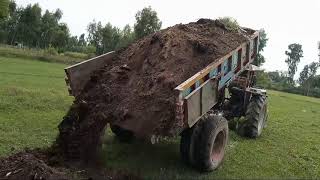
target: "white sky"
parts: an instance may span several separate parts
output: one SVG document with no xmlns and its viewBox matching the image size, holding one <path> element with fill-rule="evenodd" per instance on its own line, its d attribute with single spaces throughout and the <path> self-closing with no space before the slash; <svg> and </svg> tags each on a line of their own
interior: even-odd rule
<svg viewBox="0 0 320 180">
<path fill-rule="evenodd" d="M 265 28 L 269 39 L 268 44 L 263 53 L 266 59 L 266 63 L 262 67 L 269 71 L 276 70 L 286 70 L 287 67 L 284 61 L 286 57 L 284 53 L 290 43 L 299 43 L 303 46 L 304 56 L 299 65 L 299 71 L 305 65 L 313 61 L 318 61 L 318 57 L 317 42 L 320 41 L 320 1 L 318 0 L 252 0 L 175 0 L 97 0 L 83 1 L 85 0 L 16 0 L 17 4 L 25 6 L 31 3 L 39 3 L 43 10 L 48 8 L 51 12 L 59 7 L 63 12 L 63 16 L 62 21 L 67 23 L 73 35 L 79 35 L 86 32 L 87 25 L 94 19 L 105 24 L 109 22 L 114 25 L 122 28 L 126 24 L 134 25 L 134 16 L 137 11 L 149 5 L 156 10 L 160 19 L 163 23 L 163 28 L 180 23 L 187 23 L 202 18 L 209 18 L 214 19 L 219 17 L 228 16 L 236 18 L 241 25 L 256 29 Z"/>
</svg>

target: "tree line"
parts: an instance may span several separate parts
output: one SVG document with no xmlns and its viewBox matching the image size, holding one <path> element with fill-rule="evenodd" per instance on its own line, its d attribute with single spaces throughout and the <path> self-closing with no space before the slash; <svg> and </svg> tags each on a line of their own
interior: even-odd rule
<svg viewBox="0 0 320 180">
<path fill-rule="evenodd" d="M 68 51 L 99 55 L 110 51 L 119 49 L 126 46 L 136 40 L 161 29 L 162 23 L 158 17 L 156 12 L 150 7 L 146 7 L 136 13 L 133 28 L 128 24 L 122 28 L 118 28 L 110 23 L 104 24 L 102 22 L 94 20 L 88 23 L 87 32 L 77 36 L 71 35 L 67 24 L 60 21 L 64 13 L 59 9 L 51 12 L 47 10 L 43 11 L 39 4 L 30 4 L 25 7 L 18 6 L 14 0 L 0 0 L 0 44 L 17 45 L 30 48 L 52 49 L 60 53 Z M 259 74 L 259 84 L 265 87 L 270 88 L 307 95 L 312 95 L 317 94 L 320 98 L 320 76 L 316 74 L 317 70 L 320 65 L 320 60 L 316 61 L 304 66 L 303 70 L 300 73 L 298 80 L 294 80 L 298 65 L 303 55 L 302 45 L 296 43 L 288 45 L 288 50 L 284 52 L 287 56 L 286 62 L 289 70 L 284 72 L 280 71 L 266 72 Z M 259 47 L 257 56 L 254 62 L 255 65 L 260 66 L 266 61 L 262 53 L 267 44 L 268 40 L 266 32 L 261 29 Z M 228 24 L 239 26 L 236 20 L 228 17 L 220 18 Z M 318 48 L 320 52 L 320 44 Z"/>
<path fill-rule="evenodd" d="M 94 20 L 88 24 L 86 33 L 76 36 L 71 35 L 67 24 L 60 21 L 63 15 L 62 10 L 58 9 L 51 12 L 47 10 L 43 11 L 39 4 L 30 4 L 25 7 L 18 6 L 14 0 L 0 0 L 0 7 L 3 11 L 0 11 L 0 44 L 17 45 L 24 47 L 33 48 L 49 49 L 50 53 L 54 50 L 60 53 L 68 51 L 99 55 L 110 51 L 119 49 L 126 46 L 136 40 L 161 29 L 162 22 L 159 19 L 156 12 L 151 7 L 147 7 L 136 13 L 135 18 L 136 20 L 133 27 L 128 24 L 121 29 L 109 23 L 105 24 Z M 281 87 L 288 87 L 294 85 L 293 77 L 296 71 L 296 67 L 300 60 L 299 59 L 302 55 L 302 49 L 299 53 L 300 45 L 294 45 L 289 46 L 290 51 L 285 53 L 290 57 L 286 60 L 289 66 L 289 73 L 269 72 L 264 79 L 259 80 L 265 83 L 267 78 L 275 85 Z M 311 90 L 313 88 L 315 76 L 314 71 L 315 65 L 313 64 L 305 67 L 298 82 Z M 259 67 L 266 61 L 262 53 L 267 44 L 268 39 L 265 31 L 261 29 L 259 47 L 257 56 L 253 63 Z M 232 27 L 240 27 L 235 19 L 229 17 L 225 17 L 219 19 Z"/>
<path fill-rule="evenodd" d="M 63 15 L 62 11 L 58 9 L 52 12 L 45 10 L 43 13 L 39 4 L 28 4 L 25 8 L 18 6 L 14 0 L 2 0 L 0 4 L 1 9 L 3 9 L 0 14 L 0 44 L 18 45 L 31 48 L 39 48 L 43 49 L 52 48 L 56 49 L 59 53 L 67 51 L 80 52 L 88 54 L 93 53 L 98 55 L 124 47 L 136 40 L 161 29 L 162 22 L 159 19 L 156 12 L 149 6 L 136 13 L 134 26 L 132 27 L 128 24 L 121 29 L 111 24 L 112 23 L 103 24 L 94 20 L 87 25 L 87 38 L 84 33 L 78 36 L 72 36 L 69 31 L 68 25 L 60 21 Z M 260 41 L 258 55 L 253 64 L 260 66 L 265 62 L 265 59 L 261 53 L 266 45 L 268 40 L 265 32 L 263 29 L 260 34 Z M 235 19 L 229 17 L 219 18 L 228 24 L 239 26 Z"/>
<path fill-rule="evenodd" d="M 296 74 L 298 65 L 299 65 L 300 61 L 303 56 L 303 52 L 302 45 L 297 43 L 293 43 L 288 46 L 288 50 L 284 51 L 287 57 L 285 61 L 288 67 L 288 71 L 281 71 L 263 72 L 259 74 L 259 85 L 268 88 L 294 93 L 310 96 L 320 97 L 320 75 L 317 75 L 317 71 L 320 66 L 320 44 L 318 44 L 319 55 L 319 59 L 315 60 L 309 64 L 305 65 L 299 75 L 298 79 L 296 81 L 294 78 Z"/>
<path fill-rule="evenodd" d="M 53 48 L 60 52 L 70 51 L 88 53 L 94 53 L 98 55 L 103 53 L 121 48 L 126 46 L 135 40 L 144 36 L 160 30 L 162 24 L 158 17 L 156 12 L 151 7 L 147 7 L 136 13 L 135 17 L 136 21 L 133 27 L 127 25 L 122 29 L 112 25 L 111 23 L 103 24 L 94 20 L 87 25 L 87 38 L 85 33 L 78 36 L 72 36 L 66 23 L 60 22 L 63 15 L 62 11 L 59 8 L 52 12 L 46 10 L 43 12 L 39 4 L 30 4 L 25 7 L 18 6 L 15 1 L 1 0 L 0 5 L 1 10 L 0 17 L 0 44 L 17 45 L 30 48 L 40 48 L 42 49 Z"/>
</svg>

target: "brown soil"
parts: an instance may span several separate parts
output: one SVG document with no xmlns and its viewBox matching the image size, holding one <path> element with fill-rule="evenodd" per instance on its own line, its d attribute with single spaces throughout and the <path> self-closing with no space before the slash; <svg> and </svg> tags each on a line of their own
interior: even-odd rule
<svg viewBox="0 0 320 180">
<path fill-rule="evenodd" d="M 0 158 L 0 179 L 13 180 L 67 180 L 71 179 L 96 180 L 104 180 L 108 179 L 113 180 L 135 180 L 142 179 L 137 176 L 124 171 L 108 169 L 96 165 L 90 164 L 90 166 L 82 164 L 71 162 L 58 162 L 50 151 L 51 150 L 43 150 L 37 149 L 35 150 L 26 150 L 10 156 L 6 158 Z"/>
<path fill-rule="evenodd" d="M 47 159 L 45 153 L 41 151 L 29 151 L 27 150 L 13 155 L 6 158 L 0 159 L 0 179 L 13 179 L 11 180 L 18 179 L 33 179 L 37 180 L 44 179 L 68 179 L 65 173 L 47 165 L 46 163 Z"/>
<path fill-rule="evenodd" d="M 57 143 L 68 157 L 75 158 L 87 156 L 89 154 L 95 154 L 98 147 L 100 137 L 104 132 L 105 127 L 107 123 L 117 124 L 124 128 L 134 132 L 136 137 L 150 138 L 151 135 L 170 136 L 176 135 L 184 126 L 183 122 L 176 121 L 175 116 L 175 98 L 173 89 L 212 62 L 238 47 L 242 43 L 247 41 L 246 35 L 242 32 L 229 31 L 218 20 L 200 19 L 199 21 L 187 24 L 179 24 L 148 36 L 132 44 L 127 48 L 116 52 L 117 54 L 113 61 L 109 62 L 101 69 L 93 73 L 90 80 L 85 87 L 83 91 L 76 99 L 70 110 L 59 127 L 60 135 L 57 139 Z M 247 34 L 250 34 L 252 30 L 249 30 Z M 90 160 L 92 157 L 85 157 Z"/>
</svg>

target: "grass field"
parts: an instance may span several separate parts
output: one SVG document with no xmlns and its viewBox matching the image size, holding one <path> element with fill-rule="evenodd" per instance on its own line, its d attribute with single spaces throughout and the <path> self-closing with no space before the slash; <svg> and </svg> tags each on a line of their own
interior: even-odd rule
<svg viewBox="0 0 320 180">
<path fill-rule="evenodd" d="M 180 160 L 179 151 L 179 139 L 168 140 L 156 145 L 150 145 L 139 142 L 135 142 L 131 144 L 121 144 L 109 132 L 104 138 L 105 143 L 101 155 L 107 167 L 126 169 L 135 173 L 140 174 L 148 179 L 157 178 L 179 178 L 183 179 L 197 178 L 201 179 L 224 178 L 308 178 L 320 178 L 320 99 L 312 98 L 269 90 L 269 122 L 261 137 L 256 140 L 242 138 L 231 131 L 230 139 L 225 160 L 221 167 L 213 173 L 202 174 L 183 165 Z M 72 98 L 68 96 L 64 81 L 64 65 L 11 58 L 0 58 L 0 156 L 5 156 L 27 147 L 41 147 L 48 146 L 53 142 L 57 132 L 57 125 L 72 102 Z"/>
<path fill-rule="evenodd" d="M 72 98 L 67 95 L 67 91 L 64 82 L 64 73 L 63 69 L 65 65 L 34 61 L 25 60 L 13 58 L 4 58 L 0 57 L 0 152 L 1 156 L 6 155 L 14 151 L 20 150 L 24 147 L 41 147 L 50 145 L 54 139 L 57 133 L 57 125 L 72 102 Z"/>
</svg>

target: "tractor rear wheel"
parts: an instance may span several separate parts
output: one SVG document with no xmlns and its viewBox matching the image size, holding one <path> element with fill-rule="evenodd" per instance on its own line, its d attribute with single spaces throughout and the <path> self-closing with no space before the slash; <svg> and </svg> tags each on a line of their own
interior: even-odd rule
<svg viewBox="0 0 320 180">
<path fill-rule="evenodd" d="M 227 120 L 223 117 L 218 115 L 205 115 L 202 119 L 203 123 L 199 124 L 201 127 L 199 138 L 195 143 L 195 151 L 194 155 L 195 161 L 195 166 L 201 171 L 212 171 L 218 168 L 222 161 L 224 157 L 226 147 L 228 139 L 229 130 L 228 128 L 228 124 Z"/>
<path fill-rule="evenodd" d="M 245 116 L 245 121 L 240 124 L 238 128 L 238 133 L 243 136 L 251 138 L 256 138 L 260 136 L 264 127 L 266 126 L 267 117 L 267 101 L 266 96 L 260 95 L 253 95 L 247 107 L 246 113 Z"/>
<path fill-rule="evenodd" d="M 124 129 L 117 125 L 110 124 L 110 128 L 111 130 L 121 142 L 129 142 L 133 140 L 134 136 L 133 132 L 128 130 Z"/>
</svg>

